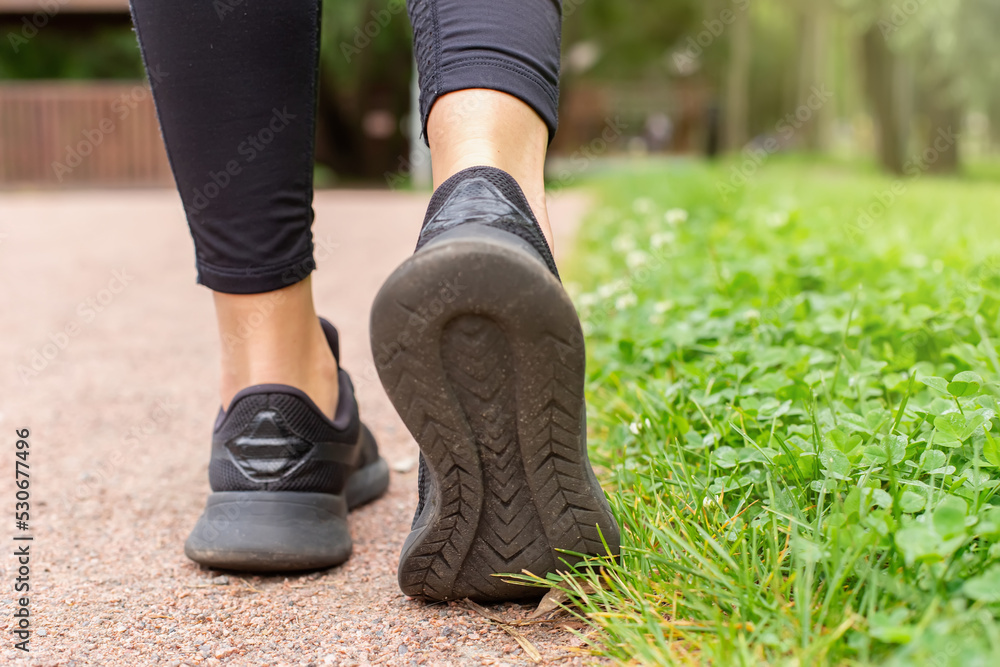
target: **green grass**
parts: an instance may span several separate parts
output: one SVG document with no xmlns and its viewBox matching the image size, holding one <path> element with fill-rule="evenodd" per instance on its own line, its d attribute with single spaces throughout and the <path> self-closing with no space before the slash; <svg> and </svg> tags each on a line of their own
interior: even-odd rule
<svg viewBox="0 0 1000 667">
<path fill-rule="evenodd" d="M 599 654 L 642 664 L 794 664 L 995 665 L 1000 654 L 1000 383 L 1000 226 L 1000 188 L 988 180 L 919 179 L 894 182 L 878 175 L 795 161 L 768 165 L 732 192 L 718 185 L 730 183 L 732 166 L 683 163 L 603 176 L 595 182 L 600 204 L 585 227 L 568 279 L 588 335 L 588 413 L 591 448 L 624 534 L 622 563 L 558 583 L 574 592 L 578 612 L 601 631 L 590 635 Z"/>
</svg>

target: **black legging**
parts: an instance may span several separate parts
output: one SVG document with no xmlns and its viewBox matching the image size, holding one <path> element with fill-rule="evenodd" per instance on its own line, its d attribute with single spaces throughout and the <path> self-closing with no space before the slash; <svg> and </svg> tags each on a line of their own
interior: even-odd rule
<svg viewBox="0 0 1000 667">
<path fill-rule="evenodd" d="M 219 12 L 220 3 L 212 0 L 131 0 L 131 8 L 170 161 L 195 243 L 198 281 L 214 291 L 242 294 L 272 291 L 302 280 L 315 268 L 312 252 L 312 183 L 320 20 L 319 0 L 227 0 L 233 11 Z M 414 29 L 414 42 L 421 90 L 420 107 L 425 130 L 429 111 L 439 96 L 462 89 L 487 88 L 512 94 L 531 106 L 547 124 L 551 138 L 556 128 L 561 20 L 560 0 L 409 0 L 408 10 Z"/>
</svg>

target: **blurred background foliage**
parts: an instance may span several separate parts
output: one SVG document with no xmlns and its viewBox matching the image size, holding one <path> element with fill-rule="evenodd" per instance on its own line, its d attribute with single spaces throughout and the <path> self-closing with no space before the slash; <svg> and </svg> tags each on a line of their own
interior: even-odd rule
<svg viewBox="0 0 1000 667">
<path fill-rule="evenodd" d="M 947 127 L 962 139 L 920 169 L 950 174 L 996 150 L 1000 123 L 1000 60 L 994 44 L 1000 23 L 1000 0 L 564 0 L 562 128 L 552 154 L 570 157 L 591 145 L 613 118 L 622 118 L 627 130 L 599 153 L 720 153 L 761 147 L 772 137 L 782 151 L 799 150 L 872 160 L 889 172 L 903 173 Z M 317 159 L 341 179 L 385 179 L 406 169 L 412 66 L 410 27 L 400 0 L 323 0 L 323 35 Z M 141 76 L 141 63 L 127 15 L 60 13 L 21 48 L 0 48 L 0 79 L 133 79 Z M 0 14 L 0 31 L 6 43 L 21 28 L 22 14 Z M 807 106 L 815 90 L 829 91 L 828 99 L 814 109 Z"/>
</svg>

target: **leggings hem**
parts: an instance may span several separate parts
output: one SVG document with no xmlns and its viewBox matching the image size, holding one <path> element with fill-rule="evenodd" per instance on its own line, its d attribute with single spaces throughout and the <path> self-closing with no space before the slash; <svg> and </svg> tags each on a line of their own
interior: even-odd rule
<svg viewBox="0 0 1000 667">
<path fill-rule="evenodd" d="M 214 291 L 229 294 L 255 294 L 269 292 L 288 287 L 305 279 L 317 268 L 311 248 L 308 252 L 291 261 L 272 266 L 239 268 L 213 266 L 200 259 L 196 260 L 198 274 L 196 282 Z"/>
<path fill-rule="evenodd" d="M 554 86 L 545 83 L 532 73 L 504 60 L 479 57 L 470 61 L 442 67 L 433 77 L 434 89 L 421 99 L 424 142 L 428 142 L 427 124 L 431 110 L 437 99 L 446 94 L 468 89 L 490 89 L 509 94 L 521 100 L 536 112 L 548 128 L 548 137 L 550 144 L 558 127 L 558 84 Z"/>
</svg>

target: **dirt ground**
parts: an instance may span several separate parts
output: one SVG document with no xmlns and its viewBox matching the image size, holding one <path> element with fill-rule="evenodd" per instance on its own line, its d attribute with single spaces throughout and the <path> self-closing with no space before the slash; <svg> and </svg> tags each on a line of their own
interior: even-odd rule
<svg viewBox="0 0 1000 667">
<path fill-rule="evenodd" d="M 529 657 L 508 632 L 460 603 L 431 605 L 403 597 L 396 584 L 397 557 L 416 503 L 416 446 L 390 406 L 377 379 L 367 342 L 369 304 L 382 281 L 412 250 L 427 195 L 377 192 L 318 192 L 315 233 L 319 270 L 315 275 L 318 308 L 341 329 L 344 364 L 356 382 L 363 417 L 373 429 L 394 472 L 388 496 L 350 515 L 356 550 L 347 565 L 294 577 L 239 576 L 201 569 L 183 556 L 182 543 L 202 508 L 206 493 L 210 429 L 217 407 L 217 353 L 210 293 L 194 283 L 193 252 L 177 195 L 171 191 L 124 191 L 0 193 L 0 306 L 0 506 L 7 517 L 0 534 L 7 546 L 0 550 L 0 663 L 22 665 L 336 665 L 529 664 Z M 591 661 L 562 618 L 519 628 L 547 663 L 582 664 Z M 15 650 L 14 587 L 19 565 L 13 551 L 30 544 L 30 654 Z M 17 531 L 14 521 L 16 430 L 30 428 L 30 532 Z M 563 250 L 585 203 L 577 195 L 562 195 L 552 202 L 558 249 Z M 532 607 L 508 604 L 491 610 L 509 621 L 526 616 Z M 34 541 L 13 541 L 28 534 Z"/>
</svg>

